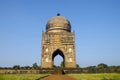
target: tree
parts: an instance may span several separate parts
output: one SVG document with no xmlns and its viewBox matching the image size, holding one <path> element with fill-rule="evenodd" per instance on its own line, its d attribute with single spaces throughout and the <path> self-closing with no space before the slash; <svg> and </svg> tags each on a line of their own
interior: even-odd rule
<svg viewBox="0 0 120 80">
<path fill-rule="evenodd" d="M 89 66 L 85 68 L 88 69 L 89 74 L 90 73 L 94 73 L 96 69 L 95 70 L 96 66 Z"/>
<path fill-rule="evenodd" d="M 95 66 L 89 66 L 85 68 L 89 69 L 95 69 L 97 67 Z"/>
<path fill-rule="evenodd" d="M 53 64 L 53 68 L 56 68 L 58 66 L 54 65 Z"/>
<path fill-rule="evenodd" d="M 13 69 L 20 69 L 20 65 L 15 65 L 14 64 Z"/>
<path fill-rule="evenodd" d="M 109 72 L 109 68 L 108 68 L 107 64 L 101 63 L 99 64 L 98 64 L 96 68 L 97 70 L 97 72 L 103 72 L 101 73 L 108 72 Z"/>
<path fill-rule="evenodd" d="M 30 69 L 32 67 L 28 66 L 24 66 L 25 69 Z"/>
<path fill-rule="evenodd" d="M 62 67 L 63 69 L 64 65 L 64 61 L 62 61 L 60 65 L 60 67 Z"/>
<path fill-rule="evenodd" d="M 36 64 L 38 63 L 34 63 L 32 67 L 34 69 L 38 69 L 40 67 Z"/>
<path fill-rule="evenodd" d="M 97 68 L 103 69 L 104 68 L 108 68 L 107 64 L 101 63 L 99 64 L 98 64 Z"/>
<path fill-rule="evenodd" d="M 79 68 L 80 68 L 79 64 L 76 64 L 76 67 Z"/>
</svg>

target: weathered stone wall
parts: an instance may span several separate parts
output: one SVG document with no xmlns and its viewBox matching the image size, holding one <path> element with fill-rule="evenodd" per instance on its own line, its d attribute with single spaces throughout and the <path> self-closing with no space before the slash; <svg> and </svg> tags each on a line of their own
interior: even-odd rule
<svg viewBox="0 0 120 80">
<path fill-rule="evenodd" d="M 60 73 L 61 73 L 61 69 L 65 74 L 78 73 L 120 73 L 120 68 L 115 69 L 117 68 L 109 68 L 103 69 L 105 68 L 101 69 L 99 69 L 93 68 L 95 69 L 85 68 L 45 68 L 43 69 L 17 69 L 19 70 L 13 69 L 0 69 L 0 74 L 52 74 L 57 73 L 55 74 Z"/>
<path fill-rule="evenodd" d="M 0 74 L 35 74 L 39 73 L 39 70 L 29 69 L 30 70 L 26 69 L 0 69 Z"/>
<path fill-rule="evenodd" d="M 42 41 L 42 55 L 41 59 L 42 57 L 41 64 L 41 68 L 52 68 L 54 55 L 57 55 L 57 53 L 55 53 L 58 49 L 61 53 L 60 56 L 61 54 L 64 60 L 64 64 L 66 68 L 75 68 L 76 66 L 75 50 L 75 45 L 74 34 L 73 32 L 63 33 L 48 33 L 44 32 L 42 36 L 43 36 Z"/>
</svg>

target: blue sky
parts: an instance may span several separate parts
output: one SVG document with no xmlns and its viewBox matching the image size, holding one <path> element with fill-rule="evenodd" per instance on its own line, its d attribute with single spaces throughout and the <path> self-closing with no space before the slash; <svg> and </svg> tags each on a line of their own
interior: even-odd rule
<svg viewBox="0 0 120 80">
<path fill-rule="evenodd" d="M 42 31 L 45 31 L 47 21 L 58 13 L 67 18 L 71 23 L 72 27 L 72 31 L 75 31 L 76 47 L 76 58 L 77 62 L 81 67 L 90 66 L 96 65 L 100 63 L 104 63 L 110 65 L 120 65 L 120 0 L 0 0 L 0 66 L 4 67 L 7 66 L 12 66 L 17 64 L 23 66 L 30 65 L 30 67 L 33 63 L 37 62 L 38 65 L 40 65 L 41 55 L 41 45 Z M 55 59 L 55 64 L 59 64 L 62 59 L 60 56 L 56 56 Z"/>
</svg>

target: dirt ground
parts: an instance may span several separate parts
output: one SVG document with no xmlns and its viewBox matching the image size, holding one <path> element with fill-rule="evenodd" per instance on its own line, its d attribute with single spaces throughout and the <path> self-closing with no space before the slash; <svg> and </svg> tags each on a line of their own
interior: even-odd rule
<svg viewBox="0 0 120 80">
<path fill-rule="evenodd" d="M 58 74 L 60 75 L 56 74 L 52 74 L 54 75 L 51 75 L 42 79 L 39 80 L 77 80 L 73 78 L 70 76 L 64 75 L 60 74 L 62 75 Z"/>
</svg>

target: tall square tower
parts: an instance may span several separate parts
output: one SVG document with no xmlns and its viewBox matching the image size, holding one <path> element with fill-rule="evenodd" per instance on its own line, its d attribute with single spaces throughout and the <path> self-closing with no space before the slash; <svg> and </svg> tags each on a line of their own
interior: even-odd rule
<svg viewBox="0 0 120 80">
<path fill-rule="evenodd" d="M 75 48 L 75 43 L 74 32 L 71 32 L 71 25 L 69 21 L 65 18 L 62 16 L 58 15 L 53 17 L 47 22 L 46 27 L 46 32 L 43 32 L 42 35 L 42 48 L 41 63 L 41 68 L 53 68 L 54 60 L 55 56 L 60 55 L 63 59 L 63 63 L 65 68 L 74 68 L 76 67 L 76 63 Z"/>
</svg>

